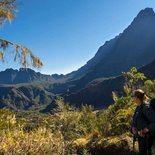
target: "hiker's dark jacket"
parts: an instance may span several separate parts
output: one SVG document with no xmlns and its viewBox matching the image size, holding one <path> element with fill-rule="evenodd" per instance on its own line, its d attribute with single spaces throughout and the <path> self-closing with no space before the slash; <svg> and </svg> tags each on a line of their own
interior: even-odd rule
<svg viewBox="0 0 155 155">
<path fill-rule="evenodd" d="M 138 131 L 145 129 L 143 128 L 148 128 L 150 132 L 155 133 L 155 111 L 151 108 L 150 104 L 146 104 L 144 103 L 142 104 L 135 109 L 135 112 L 133 118 L 132 127 L 134 127 L 138 129 Z"/>
</svg>

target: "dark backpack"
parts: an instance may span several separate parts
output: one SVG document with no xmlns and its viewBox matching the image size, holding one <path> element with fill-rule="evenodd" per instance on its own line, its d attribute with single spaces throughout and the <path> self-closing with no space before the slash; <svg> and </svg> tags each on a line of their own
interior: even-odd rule
<svg viewBox="0 0 155 155">
<path fill-rule="evenodd" d="M 153 98 L 152 100 L 151 98 L 150 104 L 151 108 L 155 111 L 155 98 Z"/>
<path fill-rule="evenodd" d="M 143 117 L 143 119 L 148 123 L 146 124 L 150 124 L 150 122 L 143 111 L 145 107 L 151 107 L 149 108 L 153 109 L 154 113 L 155 111 L 155 98 L 151 99 L 151 100 L 149 104 L 147 103 L 148 104 L 143 104 L 143 107 L 142 105 L 140 109 L 141 117 Z"/>
<path fill-rule="evenodd" d="M 154 114 L 155 112 L 155 98 L 151 99 L 151 100 L 149 104 L 143 104 L 143 105 L 140 111 L 141 111 L 143 119 L 149 124 L 150 124 L 150 122 L 143 112 L 144 107 L 146 106 L 151 108 L 152 109 L 153 109 Z M 155 132 L 153 132 L 154 138 L 155 140 Z"/>
</svg>

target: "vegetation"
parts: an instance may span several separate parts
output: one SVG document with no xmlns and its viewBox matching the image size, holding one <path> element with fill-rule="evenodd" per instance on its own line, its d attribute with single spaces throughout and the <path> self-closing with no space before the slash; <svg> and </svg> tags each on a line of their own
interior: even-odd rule
<svg viewBox="0 0 155 155">
<path fill-rule="evenodd" d="M 142 73 L 138 73 L 136 68 L 132 68 L 130 72 L 124 73 L 124 75 L 127 80 L 124 86 L 125 96 L 119 97 L 113 91 L 114 104 L 110 106 L 104 110 L 94 111 L 92 106 L 83 105 L 80 109 L 76 108 L 64 103 L 63 99 L 59 98 L 57 101 L 57 107 L 52 110 L 50 114 L 43 114 L 35 112 L 22 112 L 14 113 L 9 110 L 5 109 L 0 109 L 0 153 L 3 154 L 45 154 L 54 154 L 56 155 L 63 154 L 61 155 L 76 154 L 80 155 L 89 154 L 97 155 L 102 154 L 112 154 L 117 152 L 117 154 L 122 153 L 129 154 L 133 153 L 132 146 L 132 136 L 130 133 L 130 128 L 131 120 L 135 106 L 130 95 L 132 89 L 138 87 L 144 89 L 147 93 L 150 98 L 154 96 L 153 92 L 155 91 L 155 80 L 147 80 Z"/>
<path fill-rule="evenodd" d="M 21 154 L 34 155 L 36 154 L 41 155 L 45 154 L 50 155 L 67 155 L 72 154 L 83 155 L 94 154 L 92 155 L 106 154 L 110 155 L 115 153 L 126 154 L 136 153 L 136 150 L 132 150 L 132 136 L 130 132 L 130 126 L 133 113 L 135 106 L 130 95 L 135 88 L 142 88 L 148 95 L 151 98 L 155 96 L 155 80 L 146 79 L 144 74 L 137 72 L 137 68 L 133 68 L 128 72 L 123 74 L 126 80 L 124 87 L 125 95 L 120 97 L 114 92 L 112 92 L 114 104 L 104 110 L 94 111 L 94 107 L 85 105 L 80 108 L 76 108 L 64 103 L 63 99 L 59 98 L 57 101 L 57 107 L 52 110 L 50 114 L 43 114 L 36 112 L 13 112 L 5 108 L 0 110 L 0 154 L 8 155 L 13 154 L 19 155 Z M 25 68 L 31 62 L 34 67 L 40 67 L 43 65 L 40 59 L 33 54 L 30 49 L 24 46 L 16 44 L 0 38 L 0 60 L 5 61 L 5 55 L 6 49 L 14 48 L 14 61 L 18 60 Z M 0 0 L 0 16 L 1 26 L 6 21 L 12 22 L 10 21 L 15 18 L 16 0 Z"/>
<path fill-rule="evenodd" d="M 11 48 L 11 52 L 13 47 L 14 49 L 14 61 L 19 60 L 20 64 L 25 67 L 29 65 L 30 61 L 34 67 L 41 67 L 43 64 L 40 59 L 33 54 L 30 49 L 24 46 L 13 43 L 7 40 L 3 39 L 0 38 L 0 60 L 5 61 L 5 52 L 7 48 Z M 0 25 L 4 24 L 4 22 L 8 20 L 10 23 L 11 21 L 11 20 L 15 18 L 16 6 L 16 0 L 0 0 Z"/>
</svg>

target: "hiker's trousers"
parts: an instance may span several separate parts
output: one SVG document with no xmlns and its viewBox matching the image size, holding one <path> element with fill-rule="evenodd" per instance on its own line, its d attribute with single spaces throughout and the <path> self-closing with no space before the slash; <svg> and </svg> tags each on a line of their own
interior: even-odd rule
<svg viewBox="0 0 155 155">
<path fill-rule="evenodd" d="M 138 137 L 138 141 L 139 151 L 139 155 L 152 155 L 152 151 L 151 150 L 153 143 L 153 138 L 150 136 L 145 136 L 144 138 L 140 137 Z"/>
</svg>

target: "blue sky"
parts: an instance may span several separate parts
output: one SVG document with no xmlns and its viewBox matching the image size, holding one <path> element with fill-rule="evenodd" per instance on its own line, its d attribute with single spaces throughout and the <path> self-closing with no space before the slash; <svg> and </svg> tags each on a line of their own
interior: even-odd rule
<svg viewBox="0 0 155 155">
<path fill-rule="evenodd" d="M 77 69 L 82 66 L 90 59 L 94 56 L 100 46 L 104 44 L 104 42 L 114 37 L 120 33 L 129 25 L 140 10 L 149 7 L 153 8 L 155 11 L 155 0 L 18 0 L 18 9 L 17 16 L 15 20 L 13 20 L 11 24 L 7 23 L 0 29 L 0 38 L 4 38 L 13 42 L 24 45 L 28 47 L 39 57 L 40 57 L 44 64 L 43 68 L 39 71 L 46 74 L 61 73 L 65 74 Z M 5 64 L 0 62 L 0 71 L 11 67 L 15 69 L 21 67 L 16 63 L 12 63 L 11 56 L 7 55 Z"/>
</svg>

